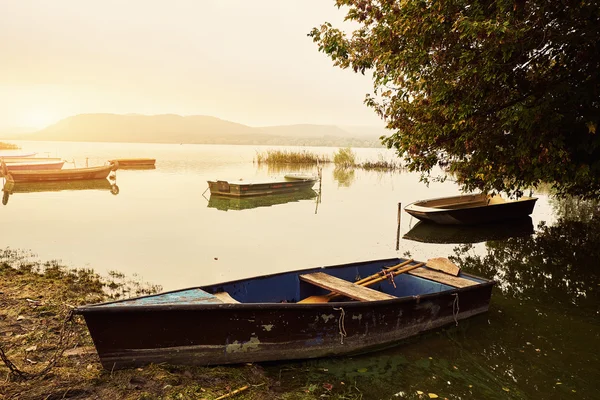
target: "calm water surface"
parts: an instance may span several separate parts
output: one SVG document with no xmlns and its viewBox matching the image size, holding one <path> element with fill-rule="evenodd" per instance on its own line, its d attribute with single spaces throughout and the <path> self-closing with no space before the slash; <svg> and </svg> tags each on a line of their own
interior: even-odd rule
<svg viewBox="0 0 600 400">
<path fill-rule="evenodd" d="M 74 267 L 88 266 L 103 274 L 114 269 L 169 290 L 295 269 L 407 255 L 419 260 L 453 256 L 466 271 L 498 280 L 489 313 L 448 328 L 408 340 L 391 349 L 368 355 L 301 362 L 264 364 L 267 372 L 285 388 L 298 387 L 326 396 L 343 394 L 348 398 L 380 399 L 401 398 L 429 398 L 428 393 L 451 399 L 490 398 L 600 398 L 600 325 L 599 321 L 600 213 L 597 205 L 556 200 L 543 193 L 534 193 L 539 198 L 531 220 L 494 226 L 485 230 L 430 230 L 403 212 L 397 251 L 397 203 L 404 205 L 419 199 L 459 194 L 457 186 L 451 181 L 424 186 L 416 174 L 334 170 L 333 166 L 324 166 L 320 195 L 290 196 L 274 200 L 226 201 L 210 198 L 205 181 L 217 179 L 258 179 L 280 176 L 289 169 L 276 171 L 254 165 L 253 159 L 262 146 L 179 145 L 49 142 L 20 142 L 22 148 L 74 161 L 69 166 L 101 165 L 110 158 L 147 157 L 157 158 L 156 170 L 118 170 L 116 175 L 117 195 L 109 183 L 87 189 L 20 192 L 9 194 L 0 210 L 4 227 L 3 247 L 32 250 L 41 260 L 58 259 Z M 361 161 L 372 161 L 393 156 L 384 149 L 355 149 Z M 332 155 L 334 148 L 313 148 L 309 150 Z"/>
</svg>

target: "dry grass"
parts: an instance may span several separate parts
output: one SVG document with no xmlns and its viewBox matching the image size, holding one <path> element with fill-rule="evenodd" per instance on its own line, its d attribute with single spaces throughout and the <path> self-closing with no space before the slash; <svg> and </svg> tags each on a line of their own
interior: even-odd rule
<svg viewBox="0 0 600 400">
<path fill-rule="evenodd" d="M 271 165 L 278 164 L 296 164 L 313 165 L 327 163 L 331 162 L 328 156 L 315 154 L 306 150 L 299 151 L 279 150 L 267 150 L 263 152 L 257 152 L 255 162 L 260 165 L 265 164 Z"/>
<path fill-rule="evenodd" d="M 17 150 L 22 148 L 17 145 L 11 143 L 1 142 L 0 143 L 0 150 Z"/>
</svg>

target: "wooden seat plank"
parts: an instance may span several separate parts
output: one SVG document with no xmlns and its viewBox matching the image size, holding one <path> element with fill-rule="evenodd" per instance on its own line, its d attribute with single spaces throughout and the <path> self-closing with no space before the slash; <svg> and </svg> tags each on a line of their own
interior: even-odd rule
<svg viewBox="0 0 600 400">
<path fill-rule="evenodd" d="M 454 276 L 444 273 L 436 271 L 426 268 L 421 267 L 410 271 L 407 273 L 409 274 L 448 285 L 455 287 L 460 288 L 477 285 L 478 283 L 470 280 Z"/>
<path fill-rule="evenodd" d="M 363 301 L 370 301 L 394 299 L 397 297 L 362 286 L 353 283 L 327 274 L 322 272 L 317 272 L 315 273 L 300 275 L 299 278 L 304 281 L 335 292 L 356 300 Z"/>
<path fill-rule="evenodd" d="M 236 300 L 227 292 L 218 292 L 213 295 L 222 302 L 224 303 L 235 304 L 233 303 L 238 303 L 240 302 Z"/>
</svg>

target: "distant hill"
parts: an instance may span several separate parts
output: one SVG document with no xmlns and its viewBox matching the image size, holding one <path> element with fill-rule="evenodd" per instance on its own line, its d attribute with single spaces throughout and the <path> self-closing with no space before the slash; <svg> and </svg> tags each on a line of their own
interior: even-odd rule
<svg viewBox="0 0 600 400">
<path fill-rule="evenodd" d="M 358 147 L 381 147 L 378 134 L 374 134 L 373 128 L 366 128 L 362 132 L 360 127 L 354 127 L 350 130 L 328 125 L 294 125 L 263 127 L 252 127 L 209 116 L 184 116 L 169 114 L 151 116 L 135 114 L 120 115 L 116 114 L 82 114 L 66 118 L 38 132 L 4 138 L 11 139 L 57 141 L 137 142 L 154 143 L 238 144 L 271 145 L 351 146 Z"/>
</svg>

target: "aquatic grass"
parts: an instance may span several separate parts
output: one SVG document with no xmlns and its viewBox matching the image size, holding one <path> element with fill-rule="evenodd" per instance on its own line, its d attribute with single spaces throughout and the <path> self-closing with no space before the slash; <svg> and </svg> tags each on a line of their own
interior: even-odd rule
<svg viewBox="0 0 600 400">
<path fill-rule="evenodd" d="M 345 148 L 341 148 L 335 153 L 333 158 L 336 168 L 351 168 L 356 166 L 356 156 L 350 147 Z"/>
<path fill-rule="evenodd" d="M 0 149 L 3 150 L 16 150 L 21 149 L 21 147 L 12 143 L 2 142 L 0 142 Z"/>
<path fill-rule="evenodd" d="M 359 164 L 359 167 L 366 170 L 390 171 L 395 171 L 404 170 L 400 163 L 392 161 L 379 160 L 377 161 L 367 161 Z"/>
<path fill-rule="evenodd" d="M 330 163 L 331 161 L 328 156 L 314 153 L 307 150 L 296 151 L 286 150 L 267 150 L 263 152 L 257 152 L 256 157 L 254 161 L 259 165 L 264 164 L 270 165 L 279 164 L 303 164 L 314 165 L 326 163 Z"/>
</svg>

